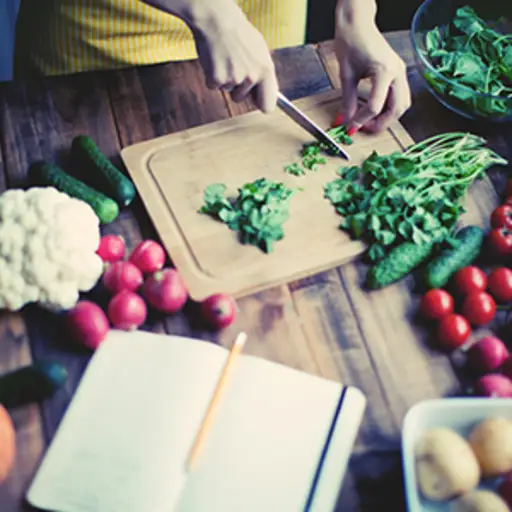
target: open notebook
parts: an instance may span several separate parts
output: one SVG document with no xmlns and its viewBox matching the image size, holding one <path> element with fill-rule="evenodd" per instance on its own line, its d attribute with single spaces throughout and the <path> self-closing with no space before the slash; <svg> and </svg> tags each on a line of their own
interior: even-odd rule
<svg viewBox="0 0 512 512">
<path fill-rule="evenodd" d="M 347 464 L 367 401 L 359 390 L 253 356 L 239 355 L 197 463 L 191 472 L 187 473 L 185 463 L 229 352 L 220 346 L 195 339 L 136 331 L 129 333 L 113 330 L 93 356 L 70 405 L 28 491 L 28 501 L 37 508 L 61 512 L 278 512 L 331 511 L 335 505 Z"/>
</svg>

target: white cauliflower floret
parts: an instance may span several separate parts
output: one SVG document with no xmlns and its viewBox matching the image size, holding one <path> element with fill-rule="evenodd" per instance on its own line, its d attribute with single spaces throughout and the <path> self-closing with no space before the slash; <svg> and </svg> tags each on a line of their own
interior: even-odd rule
<svg viewBox="0 0 512 512">
<path fill-rule="evenodd" d="M 36 302 L 45 308 L 56 311 L 71 309 L 79 299 L 79 293 L 88 291 L 94 287 L 103 272 L 103 262 L 96 253 L 100 240 L 99 219 L 89 205 L 52 187 L 34 187 L 27 190 L 11 189 L 0 195 L 0 307 L 14 311 L 21 309 L 26 304 Z"/>
</svg>

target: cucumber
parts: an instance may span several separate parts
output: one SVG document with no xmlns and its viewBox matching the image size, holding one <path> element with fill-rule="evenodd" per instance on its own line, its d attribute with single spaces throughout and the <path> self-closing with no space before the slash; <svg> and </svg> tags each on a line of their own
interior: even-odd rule
<svg viewBox="0 0 512 512">
<path fill-rule="evenodd" d="M 136 191 L 134 185 L 101 151 L 96 144 L 89 136 L 83 135 L 79 135 L 73 139 L 71 151 L 78 162 L 83 165 L 85 169 L 90 169 L 90 173 L 87 174 L 91 181 L 91 185 L 115 200 L 122 207 L 128 206 L 135 199 Z"/>
<path fill-rule="evenodd" d="M 376 289 L 384 287 L 393 283 L 401 279 L 411 272 L 422 263 L 431 255 L 433 248 L 433 244 L 423 244 L 419 245 L 412 242 L 404 242 L 394 248 L 381 260 L 371 267 L 366 276 L 366 287 L 370 289 Z"/>
<path fill-rule="evenodd" d="M 52 396 L 67 380 L 68 374 L 65 368 L 59 363 L 48 361 L 40 361 L 0 376 L 0 403 L 7 408 L 18 407 L 30 403 L 42 401 Z"/>
<path fill-rule="evenodd" d="M 119 214 L 119 206 L 114 200 L 106 196 L 65 172 L 59 166 L 43 161 L 32 163 L 29 173 L 31 180 L 34 184 L 52 186 L 63 192 L 67 193 L 68 195 L 87 202 L 93 209 L 102 224 L 107 224 L 116 219 Z"/>
<path fill-rule="evenodd" d="M 455 247 L 442 250 L 439 255 L 432 259 L 426 267 L 424 275 L 424 281 L 427 288 L 440 288 L 445 286 L 453 274 L 463 267 L 471 264 L 480 253 L 484 239 L 484 232 L 479 226 L 466 226 L 458 231 L 454 237 Z"/>
</svg>

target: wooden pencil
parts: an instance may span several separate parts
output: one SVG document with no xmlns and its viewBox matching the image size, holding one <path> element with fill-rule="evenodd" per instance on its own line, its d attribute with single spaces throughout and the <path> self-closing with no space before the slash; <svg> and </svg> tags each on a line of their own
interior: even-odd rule
<svg viewBox="0 0 512 512">
<path fill-rule="evenodd" d="M 186 465 L 188 472 L 194 467 L 198 459 L 214 417 L 214 415 L 218 407 L 232 371 L 236 358 L 242 350 L 247 338 L 246 333 L 242 332 L 237 337 L 231 349 L 222 371 L 206 412 L 189 454 Z"/>
</svg>

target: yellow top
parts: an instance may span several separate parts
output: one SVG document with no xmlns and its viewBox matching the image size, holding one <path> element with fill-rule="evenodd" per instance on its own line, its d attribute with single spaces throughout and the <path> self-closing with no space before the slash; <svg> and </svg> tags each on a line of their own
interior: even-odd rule
<svg viewBox="0 0 512 512">
<path fill-rule="evenodd" d="M 30 60 L 30 65 L 44 74 L 58 74 L 159 63 L 168 61 L 193 59 L 197 57 L 194 43 L 190 29 L 179 19 L 147 5 L 139 0 L 23 0 L 20 13 L 17 44 L 23 49 L 19 55 Z M 307 0 L 237 0 L 240 6 L 257 29 L 262 33 L 271 49 L 303 44 L 305 35 Z"/>
</svg>

